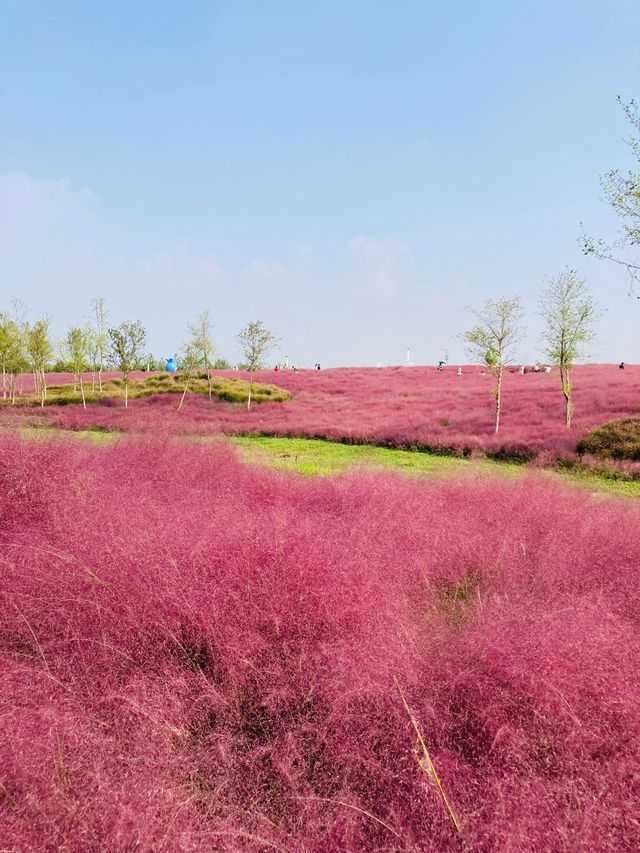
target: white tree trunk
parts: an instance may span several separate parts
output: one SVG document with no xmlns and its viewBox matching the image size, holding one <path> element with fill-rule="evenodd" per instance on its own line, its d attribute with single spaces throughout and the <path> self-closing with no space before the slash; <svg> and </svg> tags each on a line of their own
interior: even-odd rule
<svg viewBox="0 0 640 853">
<path fill-rule="evenodd" d="M 502 367 L 498 373 L 497 379 L 496 396 L 495 425 L 495 434 L 498 434 L 499 430 L 501 409 L 501 396 L 503 372 Z"/>
</svg>

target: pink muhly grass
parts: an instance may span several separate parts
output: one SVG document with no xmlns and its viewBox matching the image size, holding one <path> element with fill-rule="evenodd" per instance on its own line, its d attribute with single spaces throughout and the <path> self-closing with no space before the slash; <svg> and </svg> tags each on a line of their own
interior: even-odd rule
<svg viewBox="0 0 640 853">
<path fill-rule="evenodd" d="M 200 396 L 188 399 L 178 418 L 173 400 L 162 396 L 134 401 L 127 412 L 119 401 L 106 400 L 83 411 L 81 405 L 53 406 L 43 412 L 21 413 L 26 420 L 48 422 L 74 430 L 95 426 L 122 431 L 202 434 L 256 432 L 419 449 L 429 449 L 461 455 L 487 454 L 499 457 L 531 459 L 541 454 L 551 458 L 576 457 L 576 444 L 588 429 L 613 419 L 640 414 L 640 366 L 630 365 L 622 372 L 613 365 L 577 366 L 573 376 L 575 412 L 571 430 L 564 426 L 564 402 L 557 374 L 507 373 L 504 379 L 501 432 L 493 435 L 492 377 L 482 374 L 478 368 L 464 367 L 462 377 L 451 366 L 441 373 L 433 368 L 338 369 L 322 371 L 267 371 L 256 374 L 257 381 L 274 382 L 292 393 L 293 400 L 283 403 L 263 403 L 248 412 L 243 406 L 220 402 L 213 404 Z M 0 422 L 15 417 L 15 412 L 0 410 Z M 232 371 L 222 375 L 243 376 Z"/>
<path fill-rule="evenodd" d="M 461 841 L 433 781 L 416 762 L 414 725 L 395 686 L 397 679 L 460 826 L 463 843 L 475 850 L 631 851 L 638 848 L 639 631 L 640 510 L 634 505 L 590 497 L 533 475 L 508 484 L 502 480 L 407 482 L 391 475 L 308 481 L 242 465 L 226 446 L 124 440 L 107 449 L 61 440 L 24 443 L 0 436 L 0 639 L 2 674 L 0 697 L 0 836 L 3 848 L 20 850 L 263 851 L 460 850 Z"/>
</svg>

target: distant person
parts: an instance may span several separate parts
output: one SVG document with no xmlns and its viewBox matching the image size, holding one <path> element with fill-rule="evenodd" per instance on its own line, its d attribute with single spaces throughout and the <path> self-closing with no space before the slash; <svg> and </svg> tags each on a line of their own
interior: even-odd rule
<svg viewBox="0 0 640 853">
<path fill-rule="evenodd" d="M 438 371 L 442 372 L 444 370 L 445 362 L 441 360 L 438 363 L 438 368 L 437 366 Z"/>
<path fill-rule="evenodd" d="M 462 369 L 463 368 L 459 367 L 457 369 L 457 375 L 460 376 L 462 375 Z"/>
<path fill-rule="evenodd" d="M 625 363 L 623 362 L 621 362 L 618 367 L 619 367 L 620 370 L 624 370 L 625 368 Z"/>
<path fill-rule="evenodd" d="M 279 366 L 277 365 L 275 365 L 274 370 L 274 372 L 279 372 Z"/>
<path fill-rule="evenodd" d="M 321 367 L 320 363 L 316 363 L 315 367 L 317 368 L 315 369 L 319 371 L 321 368 Z"/>
<path fill-rule="evenodd" d="M 520 365 L 519 368 L 519 373 L 520 375 L 524 375 L 525 373 L 525 367 L 524 365 Z"/>
</svg>

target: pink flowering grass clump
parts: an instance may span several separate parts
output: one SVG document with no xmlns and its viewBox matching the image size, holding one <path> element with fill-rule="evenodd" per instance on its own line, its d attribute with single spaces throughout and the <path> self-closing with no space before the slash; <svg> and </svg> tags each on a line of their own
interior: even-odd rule
<svg viewBox="0 0 640 853">
<path fill-rule="evenodd" d="M 23 418 L 42 419 L 64 428 L 79 429 L 96 426 L 123 431 L 204 434 L 253 432 L 277 435 L 307 437 L 467 455 L 487 454 L 499 458 L 530 460 L 543 454 L 547 458 L 576 458 L 577 444 L 587 431 L 605 422 L 640 415 L 640 365 L 628 365 L 624 372 L 613 365 L 578 366 L 573 373 L 575 411 L 572 429 L 564 427 L 564 402 L 557 373 L 506 373 L 504 381 L 501 428 L 498 435 L 493 435 L 493 378 L 476 367 L 464 366 L 460 377 L 452 366 L 440 373 L 434 368 L 346 368 L 318 371 L 265 371 L 256 375 L 259 382 L 273 383 L 291 393 L 292 400 L 280 403 L 262 403 L 248 412 L 244 405 L 215 402 L 193 395 L 187 397 L 184 408 L 178 413 L 175 399 L 158 397 L 134 401 L 127 411 L 119 400 L 106 400 L 83 411 L 82 406 L 49 407 L 42 412 L 21 413 Z M 5 407 L 0 413 L 0 424 L 13 416 Z M 228 371 L 220 375 L 243 378 L 242 372 Z M 57 381 L 73 381 L 70 377 L 57 376 Z"/>
<path fill-rule="evenodd" d="M 3 849 L 22 851 L 373 851 L 519 850 L 632 851 L 639 846 L 640 606 L 640 510 L 632 503 L 593 498 L 534 475 L 508 483 L 501 479 L 413 482 L 391 475 L 304 480 L 241 464 L 225 444 L 188 445 L 147 438 L 97 448 L 62 440 L 27 442 L 0 436 L 0 560 L 2 687 L 0 691 L 0 834 Z M 420 741 L 427 749 L 460 831 L 459 835 L 436 784 Z"/>
</svg>

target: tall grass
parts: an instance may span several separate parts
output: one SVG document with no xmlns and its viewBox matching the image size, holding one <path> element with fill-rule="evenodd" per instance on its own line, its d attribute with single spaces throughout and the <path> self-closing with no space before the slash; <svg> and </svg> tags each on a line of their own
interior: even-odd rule
<svg viewBox="0 0 640 853">
<path fill-rule="evenodd" d="M 117 412 L 117 406 L 92 408 L 85 415 L 76 405 L 63 412 L 54 407 L 44 415 L 58 425 L 82 429 L 93 423 L 133 431 L 189 432 L 209 434 L 222 430 L 229 433 L 258 432 L 275 435 L 321 438 L 354 443 L 371 443 L 394 448 L 422 449 L 462 456 L 485 454 L 498 458 L 519 460 L 569 458 L 577 459 L 576 446 L 586 431 L 607 421 L 640 414 L 640 366 L 629 366 L 622 372 L 612 365 L 594 365 L 576 368 L 574 376 L 574 426 L 568 431 L 564 425 L 563 397 L 556 374 L 505 375 L 501 432 L 493 436 L 492 378 L 469 366 L 458 377 L 454 368 L 441 373 L 431 368 L 346 369 L 319 371 L 279 371 L 276 382 L 294 398 L 288 402 L 273 404 L 265 402 L 250 413 L 223 403 L 211 407 L 206 399 L 193 399 L 177 420 L 171 400 L 156 397 L 139 402 L 132 412 Z M 276 374 L 266 371 L 256 376 L 262 382 L 271 382 Z M 0 411 L 0 422 L 11 416 L 5 411 Z M 237 372 L 227 372 L 226 378 L 238 377 Z"/>
<path fill-rule="evenodd" d="M 632 851 L 640 844 L 638 782 L 640 561 L 639 510 L 616 501 L 596 500 L 533 476 L 515 481 L 407 482 L 388 475 L 299 481 L 241 464 L 225 446 L 122 441 L 102 452 L 70 441 L 25 442 L 0 436 L 0 643 L 2 666 L 0 697 L 0 839 L 8 850 L 267 851 L 479 850 Z M 460 828 L 459 834 L 415 748 L 417 727 Z"/>
</svg>

